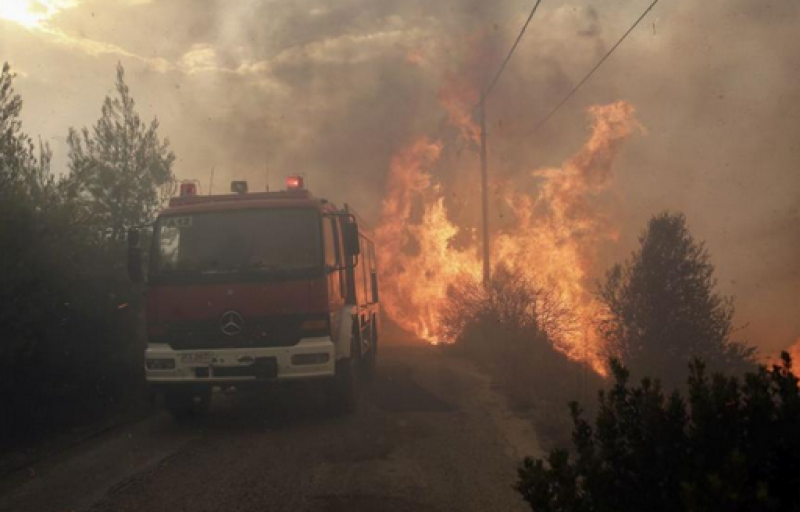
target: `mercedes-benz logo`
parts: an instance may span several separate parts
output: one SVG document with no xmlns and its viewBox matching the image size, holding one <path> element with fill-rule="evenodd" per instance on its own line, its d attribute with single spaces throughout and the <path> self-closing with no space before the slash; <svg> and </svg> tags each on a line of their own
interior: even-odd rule
<svg viewBox="0 0 800 512">
<path fill-rule="evenodd" d="M 220 328 L 223 333 L 229 336 L 234 336 L 239 334 L 243 331 L 244 323 L 241 314 L 234 310 L 230 310 L 223 313 L 220 319 Z"/>
</svg>

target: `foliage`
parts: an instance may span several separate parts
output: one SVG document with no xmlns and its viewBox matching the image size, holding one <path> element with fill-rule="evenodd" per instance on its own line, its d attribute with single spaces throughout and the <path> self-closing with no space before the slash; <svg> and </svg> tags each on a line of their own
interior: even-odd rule
<svg viewBox="0 0 800 512">
<path fill-rule="evenodd" d="M 501 267 L 496 269 L 488 286 L 466 279 L 449 291 L 449 306 L 442 319 L 449 335 L 455 342 L 452 350 L 473 360 L 492 376 L 495 384 L 509 399 L 512 406 L 532 412 L 540 439 L 547 444 L 562 439 L 569 428 L 569 418 L 561 406 L 565 401 L 577 399 L 584 394 L 600 388 L 602 379 L 582 363 L 571 360 L 559 347 L 560 341 L 574 330 L 575 318 L 552 289 L 531 279 L 526 272 Z"/>
<path fill-rule="evenodd" d="M 620 363 L 611 362 L 616 383 L 607 394 L 600 393 L 599 410 L 593 427 L 583 419 L 579 405 L 572 403 L 574 462 L 564 449 L 553 450 L 546 459 L 524 459 L 516 488 L 536 512 L 638 512 L 642 511 L 757 512 L 800 509 L 800 400 L 797 377 L 791 372 L 791 358 L 784 352 L 782 364 L 746 373 L 743 380 L 718 374 L 708 378 L 704 364 L 698 361 L 691 363 L 688 381 L 688 401 L 677 392 L 665 396 L 658 381 L 644 379 L 639 387 L 629 387 L 629 373 Z"/>
<path fill-rule="evenodd" d="M 166 197 L 160 193 L 166 186 L 166 194 L 171 193 L 174 180 L 172 169 L 176 157 L 169 149 L 169 141 L 160 139 L 158 135 L 159 122 L 156 118 L 146 125 L 135 110 L 135 103 L 125 82 L 124 68 L 118 64 L 116 84 L 116 97 L 106 97 L 102 107 L 102 115 L 92 129 L 84 128 L 79 131 L 71 127 L 67 141 L 70 148 L 71 194 L 83 201 L 93 221 L 98 228 L 110 230 L 112 239 L 117 240 L 128 228 L 150 223 Z"/>
<path fill-rule="evenodd" d="M 0 76 L 0 197 L 7 199 L 13 196 L 23 194 L 46 206 L 55 192 L 55 184 L 50 172 L 51 151 L 48 145 L 39 143 L 38 150 L 31 137 L 22 132 L 20 114 L 22 107 L 22 98 L 14 92 L 13 85 L 14 76 L 8 63 L 4 63 Z"/>
<path fill-rule="evenodd" d="M 85 408 L 100 411 L 97 401 L 111 401 L 135 391 L 139 370 L 140 349 L 136 341 L 137 295 L 124 278 L 120 261 L 83 221 L 85 207 L 70 196 L 70 179 L 57 180 L 50 172 L 50 148 L 36 143 L 22 131 L 20 116 L 23 102 L 13 89 L 14 76 L 6 63 L 0 76 L 0 223 L 0 319 L 3 331 L 0 341 L 0 430 L 4 444 L 13 443 L 17 436 L 25 436 L 87 415 Z"/>
<path fill-rule="evenodd" d="M 682 381 L 686 374 L 687 363 L 696 357 L 709 362 L 713 368 L 740 371 L 752 364 L 753 348 L 731 339 L 733 309 L 732 300 L 715 293 L 714 269 L 704 245 L 696 242 L 688 230 L 683 214 L 663 213 L 652 218 L 640 239 L 640 247 L 629 260 L 610 269 L 600 291 L 600 298 L 607 308 L 609 316 L 601 322 L 600 330 L 608 342 L 611 354 L 636 371 L 661 378 L 670 384 Z"/>
<path fill-rule="evenodd" d="M 469 343 L 469 338 L 464 336 L 468 331 L 479 326 L 488 330 L 518 333 L 530 343 L 549 343 L 553 340 L 558 340 L 570 330 L 574 320 L 553 291 L 535 282 L 523 272 L 500 266 L 495 272 L 488 286 L 470 279 L 465 279 L 457 286 L 449 290 L 449 307 L 443 314 L 443 323 L 447 337 L 463 343 Z M 493 350 L 505 348 L 494 345 Z"/>
</svg>

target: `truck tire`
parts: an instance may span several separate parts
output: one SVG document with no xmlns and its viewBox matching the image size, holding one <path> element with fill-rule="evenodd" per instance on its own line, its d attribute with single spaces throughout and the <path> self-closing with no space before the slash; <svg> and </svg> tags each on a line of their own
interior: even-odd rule
<svg viewBox="0 0 800 512">
<path fill-rule="evenodd" d="M 204 415 L 209 410 L 212 391 L 211 388 L 205 387 L 202 388 L 167 389 L 164 393 L 164 399 L 165 407 L 175 420 L 181 421 Z"/>
<path fill-rule="evenodd" d="M 328 402 L 331 409 L 334 414 L 347 414 L 355 412 L 358 406 L 360 386 L 359 379 L 361 357 L 360 348 L 360 342 L 356 330 L 353 331 L 351 345 L 351 353 L 349 358 L 340 360 L 336 362 L 335 376 L 333 381 L 328 389 Z"/>
</svg>

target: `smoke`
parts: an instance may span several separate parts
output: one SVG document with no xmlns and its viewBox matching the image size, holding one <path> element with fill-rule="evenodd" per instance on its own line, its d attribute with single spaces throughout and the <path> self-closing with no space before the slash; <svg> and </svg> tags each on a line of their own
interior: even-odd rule
<svg viewBox="0 0 800 512">
<path fill-rule="evenodd" d="M 422 136 L 443 143 L 436 170 L 453 222 L 468 229 L 477 225 L 478 160 L 471 135 L 463 132 L 442 100 L 442 91 L 449 91 L 462 110 L 493 75 L 531 6 L 525 0 L 442 0 L 355 0 L 207 1 L 201 9 L 191 0 L 116 2 L 86 0 L 50 19 L 49 24 L 75 40 L 100 42 L 126 53 L 90 54 L 90 45 L 71 44 L 0 21 L 0 50 L 24 73 L 17 85 L 25 100 L 26 129 L 54 142 L 57 166 L 64 167 L 66 152 L 61 141 L 69 125 L 88 125 L 98 117 L 101 99 L 112 87 L 114 62 L 121 58 L 143 114 L 158 116 L 179 157 L 178 176 L 199 179 L 205 189 L 213 167 L 215 192 L 224 191 L 230 179 L 249 179 L 252 189 L 278 188 L 285 174 L 304 173 L 316 194 L 353 204 L 366 218 L 378 219 L 392 157 Z M 532 175 L 538 169 L 556 167 L 580 147 L 588 132 L 586 108 L 623 99 L 633 105 L 646 134 L 632 137 L 614 163 L 605 210 L 621 237 L 600 247 L 590 278 L 598 278 L 611 263 L 627 256 L 650 214 L 666 209 L 685 211 L 695 236 L 706 241 L 716 266 L 721 291 L 736 296 L 741 334 L 771 352 L 800 337 L 797 297 L 800 290 L 800 249 L 798 201 L 800 150 L 800 45 L 796 44 L 800 4 L 778 0 L 726 0 L 662 2 L 570 103 L 536 134 L 529 131 L 613 43 L 648 4 L 631 0 L 602 3 L 577 0 L 569 3 L 544 3 L 487 105 L 492 179 L 495 189 L 492 223 L 500 229 L 509 219 L 500 193 L 505 188 L 533 194 L 542 183 Z"/>
</svg>

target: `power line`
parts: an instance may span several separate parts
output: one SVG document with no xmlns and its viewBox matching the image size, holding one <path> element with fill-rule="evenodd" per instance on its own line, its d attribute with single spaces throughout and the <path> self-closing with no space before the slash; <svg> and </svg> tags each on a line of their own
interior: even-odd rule
<svg viewBox="0 0 800 512">
<path fill-rule="evenodd" d="M 621 44 L 655 6 L 660 0 L 654 0 L 649 6 L 635 22 L 587 74 L 547 115 L 538 122 L 532 130 L 524 135 L 530 135 L 536 132 L 581 88 Z"/>
<path fill-rule="evenodd" d="M 527 19 L 521 28 L 520 32 L 510 50 L 490 84 L 485 90 L 481 96 L 480 104 L 481 102 L 482 104 L 489 95 L 506 67 L 523 36 L 529 24 L 536 12 L 542 0 L 537 0 L 534 5 Z"/>
<path fill-rule="evenodd" d="M 490 84 L 481 94 L 480 100 L 476 106 L 480 117 L 480 144 L 481 166 L 481 207 L 482 213 L 483 279 L 484 285 L 488 286 L 491 277 L 489 220 L 488 161 L 487 148 L 486 115 L 485 111 L 486 101 L 514 53 L 542 0 L 536 0 L 528 17 L 521 29 L 519 34 Z"/>
</svg>

